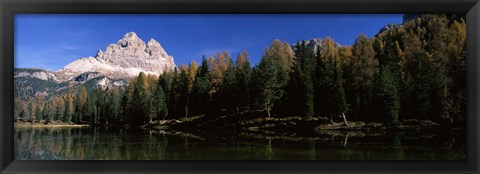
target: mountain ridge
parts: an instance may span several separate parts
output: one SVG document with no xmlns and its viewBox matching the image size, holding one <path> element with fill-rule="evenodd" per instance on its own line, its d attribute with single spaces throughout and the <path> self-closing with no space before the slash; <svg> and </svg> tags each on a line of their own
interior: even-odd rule
<svg viewBox="0 0 480 174">
<path fill-rule="evenodd" d="M 141 39 L 137 35 L 135 32 L 128 32 L 119 40 L 115 43 L 109 44 L 105 50 L 98 49 L 95 57 L 86 57 L 80 58 L 68 64 L 58 71 L 56 72 L 60 79 L 65 80 L 69 80 L 85 72 L 98 72 L 103 74 L 112 78 L 128 79 L 137 75 L 141 72 L 154 75 L 159 75 L 166 70 L 173 70 L 176 66 L 173 57 L 166 52 L 159 42 L 152 38 L 146 43 Z"/>
</svg>

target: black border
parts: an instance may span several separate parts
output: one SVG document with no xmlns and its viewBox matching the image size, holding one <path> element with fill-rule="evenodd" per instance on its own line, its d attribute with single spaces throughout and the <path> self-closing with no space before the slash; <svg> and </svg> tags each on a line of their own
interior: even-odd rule
<svg viewBox="0 0 480 174">
<path fill-rule="evenodd" d="M 109 0 L 45 0 L 40 2 L 35 0 L 0 0 L 0 24 L 1 28 L 0 39 L 0 69 L 0 128 L 2 129 L 0 137 L 0 173 L 150 173 L 285 173 L 430 173 L 455 173 L 470 174 L 479 173 L 479 128 L 480 122 L 478 118 L 479 110 L 479 73 L 480 9 L 479 0 L 314 0 L 248 0 L 244 1 L 238 0 L 119 0 L 115 1 Z M 14 161 L 13 156 L 13 51 L 14 14 L 36 14 L 60 14 L 64 13 L 91 14 L 138 14 L 173 13 L 238 14 L 245 13 L 260 14 L 283 13 L 293 14 L 334 13 L 467 13 L 467 130 L 467 161 L 461 161 Z"/>
</svg>

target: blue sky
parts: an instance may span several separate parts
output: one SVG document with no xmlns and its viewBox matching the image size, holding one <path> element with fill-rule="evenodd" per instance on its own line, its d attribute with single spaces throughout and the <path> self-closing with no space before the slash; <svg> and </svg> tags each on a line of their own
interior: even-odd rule
<svg viewBox="0 0 480 174">
<path fill-rule="evenodd" d="M 281 14 L 262 15 L 258 14 L 246 15 L 180 15 L 176 14 L 146 15 L 72 15 L 20 14 L 15 16 L 15 67 L 22 68 L 41 68 L 56 71 L 76 59 L 95 55 L 98 49 L 104 50 L 111 43 L 116 43 L 127 32 L 134 31 L 142 40 L 147 41 L 151 38 L 159 41 L 168 54 L 173 56 L 177 65 L 181 63 L 187 64 L 193 60 L 200 62 L 202 55 L 210 56 L 219 51 L 229 51 L 234 60 L 240 51 L 247 50 L 250 55 L 250 60 L 253 65 L 259 62 L 264 50 L 277 38 L 292 44 L 303 39 L 322 38 L 329 36 L 342 45 L 351 45 L 359 34 L 363 33 L 370 37 L 374 36 L 382 27 L 390 23 L 402 23 L 402 14 L 340 14 L 327 14 L 304 15 Z"/>
</svg>

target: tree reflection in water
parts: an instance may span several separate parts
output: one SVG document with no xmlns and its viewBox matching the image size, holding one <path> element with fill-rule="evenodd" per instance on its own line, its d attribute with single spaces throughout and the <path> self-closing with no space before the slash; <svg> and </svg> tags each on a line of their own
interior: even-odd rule
<svg viewBox="0 0 480 174">
<path fill-rule="evenodd" d="M 246 132 L 239 133 L 234 136 L 228 134 L 218 135 L 202 132 L 189 133 L 181 132 L 151 131 L 139 130 L 139 131 L 116 129 L 92 128 L 16 128 L 15 133 L 15 160 L 404 160 L 448 160 L 465 159 L 465 144 L 460 143 L 464 137 L 453 135 L 440 135 L 395 133 L 395 134 L 354 132 L 328 132 L 312 135 L 298 136 L 294 135 L 250 133 Z"/>
</svg>

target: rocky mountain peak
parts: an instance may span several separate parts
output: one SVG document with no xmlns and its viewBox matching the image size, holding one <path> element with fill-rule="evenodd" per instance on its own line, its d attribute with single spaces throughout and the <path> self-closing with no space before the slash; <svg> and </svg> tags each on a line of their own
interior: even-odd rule
<svg viewBox="0 0 480 174">
<path fill-rule="evenodd" d="M 147 45 L 156 45 L 160 46 L 160 43 L 154 39 L 152 38 L 148 41 Z"/>
<path fill-rule="evenodd" d="M 168 57 L 168 55 L 164 49 L 159 42 L 152 38 L 152 39 L 149 40 L 147 44 L 147 49 L 150 56 L 158 57 L 162 57 L 164 58 Z"/>
<path fill-rule="evenodd" d="M 134 40 L 139 39 L 138 35 L 134 32 L 130 32 L 126 33 L 122 39 L 129 39 Z"/>
<path fill-rule="evenodd" d="M 125 33 L 126 34 L 122 37 L 125 38 L 138 38 L 137 33 L 136 33 L 132 31 L 131 32 Z"/>
<path fill-rule="evenodd" d="M 397 24 L 392 23 L 388 24 L 380 29 L 379 32 L 374 36 L 377 37 L 380 33 L 390 30 L 394 30 L 401 26 L 402 25 L 398 24 Z"/>
<path fill-rule="evenodd" d="M 309 48 L 313 49 L 314 53 L 318 53 L 317 52 L 318 49 L 322 50 L 322 42 L 325 40 L 322 38 L 312 38 L 314 39 L 306 40 L 305 39 L 305 43 Z M 296 44 L 294 44 L 291 46 L 293 50 L 297 49 L 295 48 Z M 335 44 L 339 47 L 340 47 L 342 46 L 338 43 Z"/>
<path fill-rule="evenodd" d="M 146 43 L 133 32 L 129 32 L 124 35 L 117 43 L 111 44 L 103 51 L 100 48 L 97 52 L 95 57 L 83 58 L 77 60 L 67 65 L 59 71 L 62 74 L 66 74 L 70 78 L 77 76 L 85 72 L 99 72 L 113 78 L 126 78 L 135 76 L 142 71 L 148 74 L 159 75 L 165 70 L 171 70 L 176 66 L 172 56 L 167 54 L 167 53 L 158 41 L 151 39 Z"/>
<path fill-rule="evenodd" d="M 129 32 L 124 35 L 124 37 L 117 42 L 117 45 L 120 45 L 122 47 L 143 47 L 145 46 L 145 42 L 137 36 L 137 34 L 133 32 Z"/>
<path fill-rule="evenodd" d="M 103 57 L 103 52 L 100 48 L 99 50 L 98 48 L 96 56 L 95 57 L 95 58 L 100 59 L 104 58 Z"/>
</svg>

